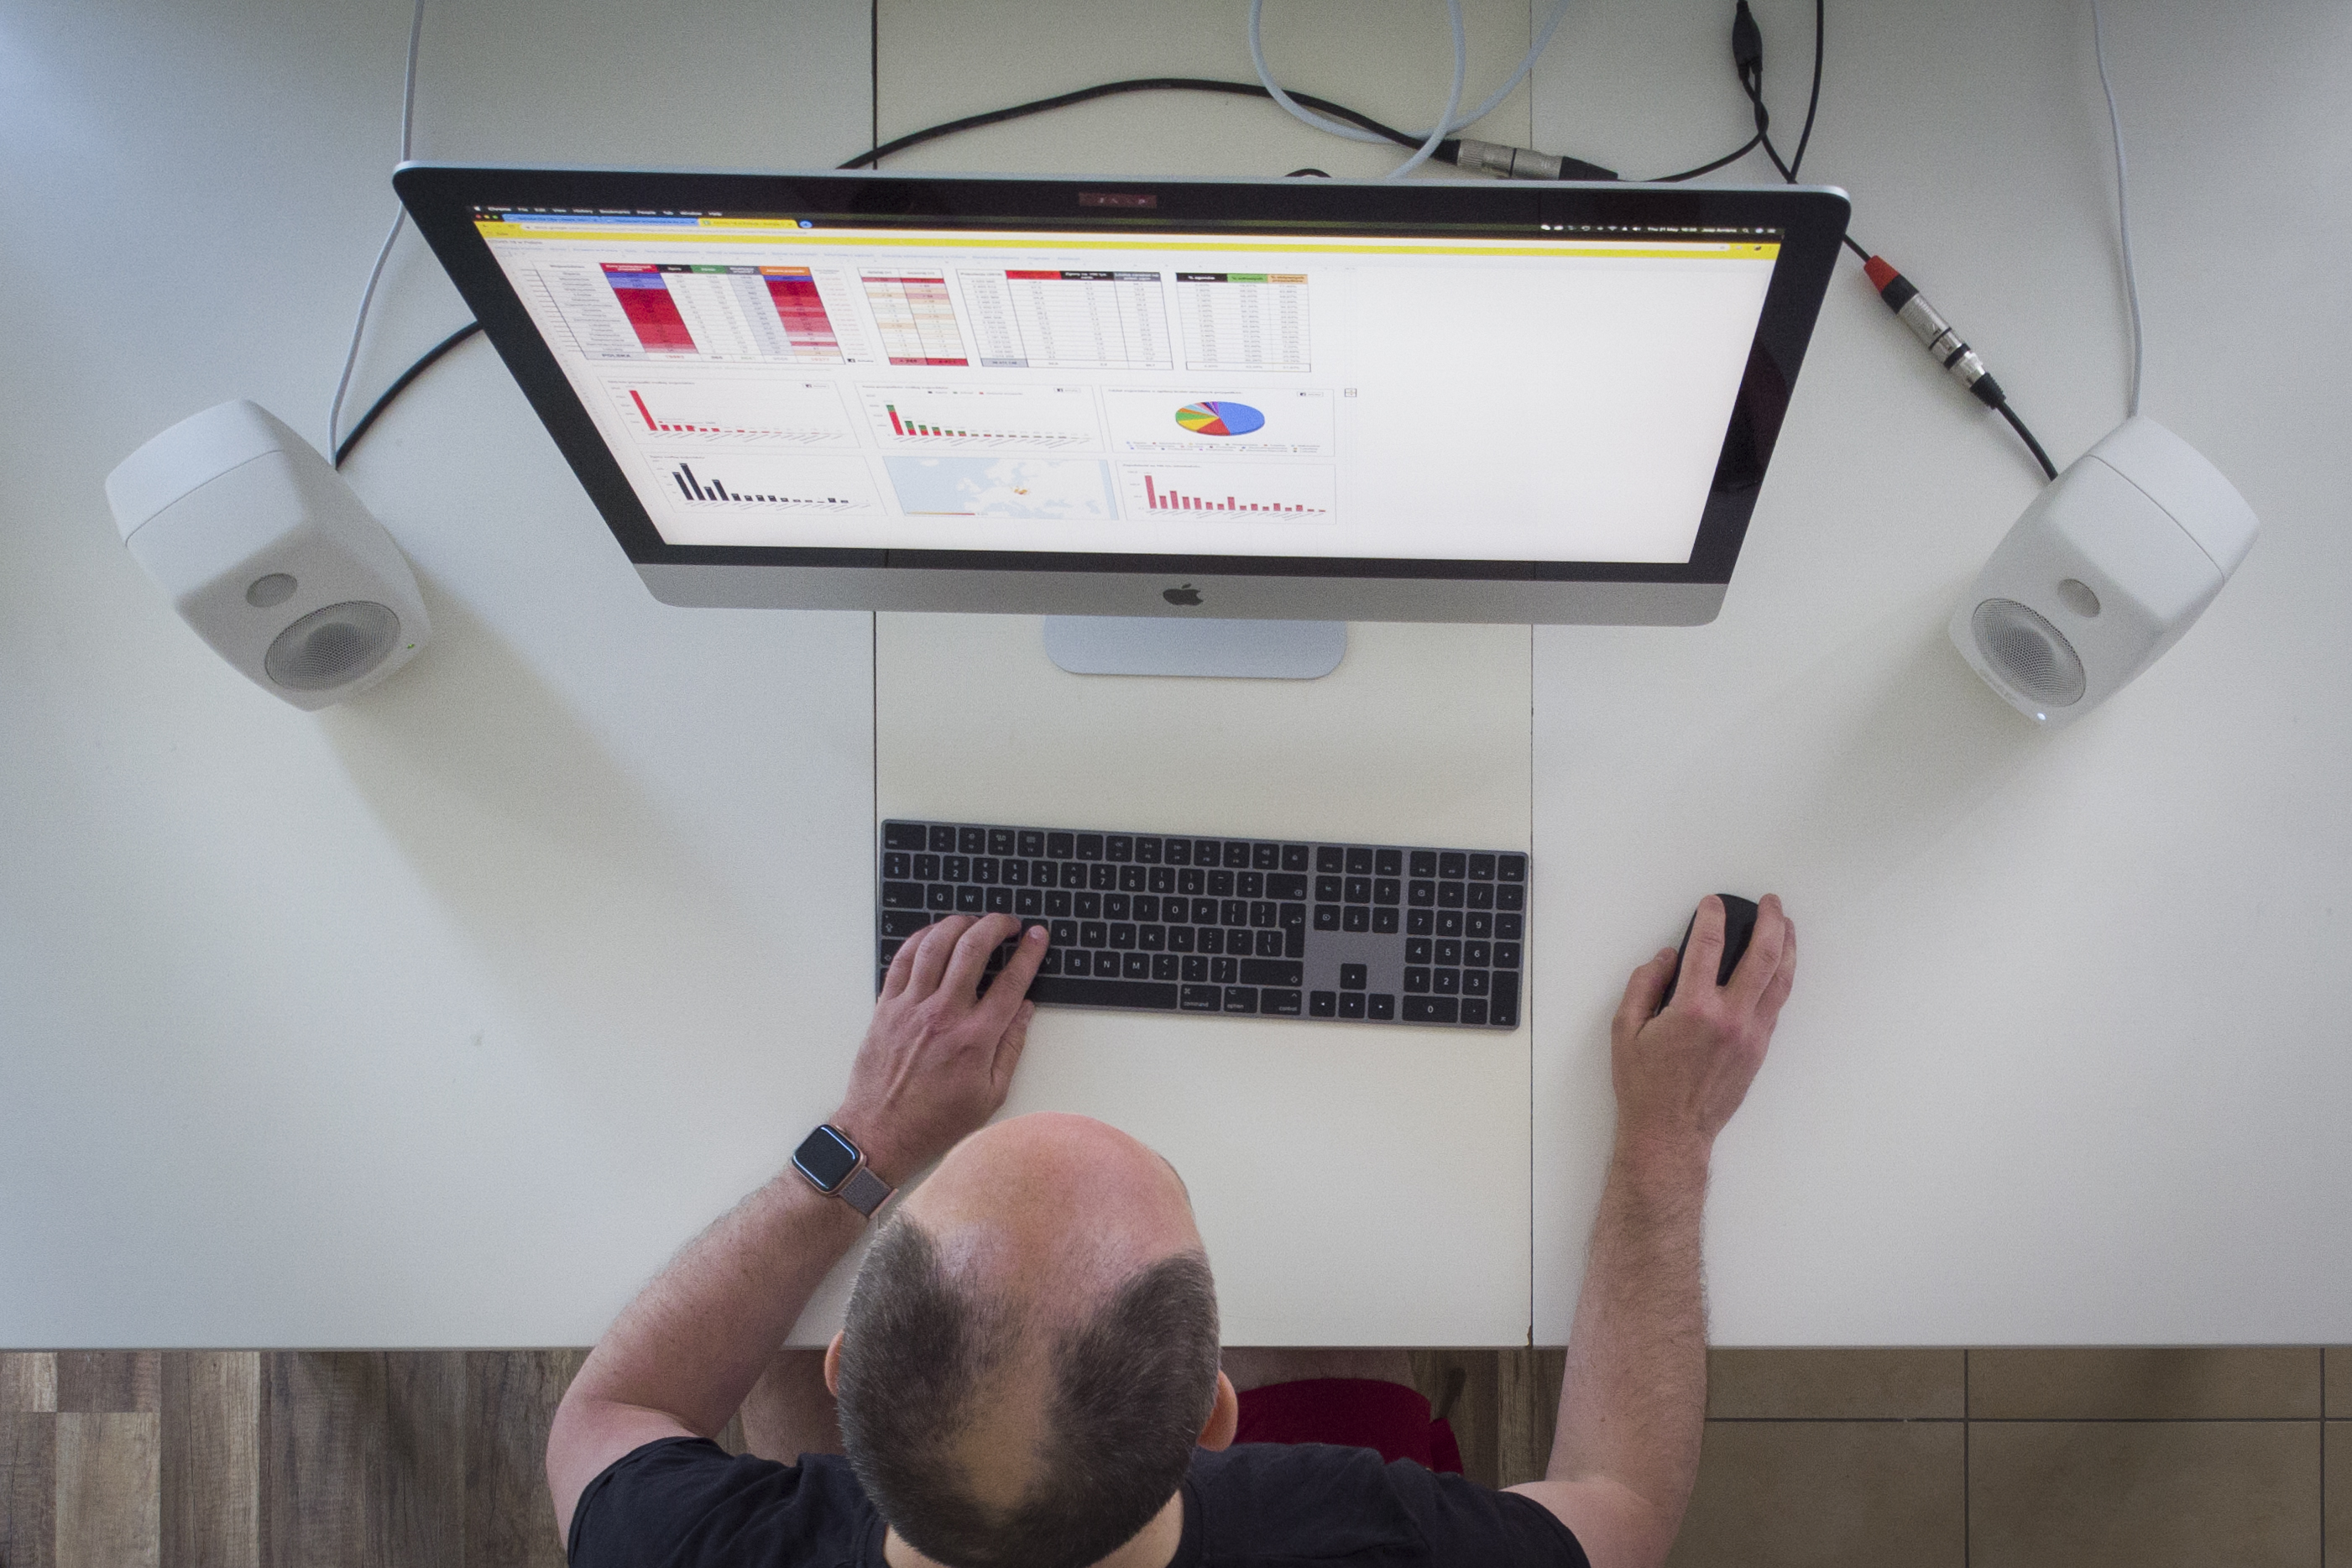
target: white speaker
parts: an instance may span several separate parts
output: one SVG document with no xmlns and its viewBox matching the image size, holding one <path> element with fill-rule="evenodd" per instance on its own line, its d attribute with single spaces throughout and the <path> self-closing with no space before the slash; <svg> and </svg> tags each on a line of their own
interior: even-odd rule
<svg viewBox="0 0 2352 1568">
<path fill-rule="evenodd" d="M 1972 668 L 1998 694 L 2035 722 L 2053 728 L 2070 722 L 2128 682 L 2180 638 L 2244 559 L 2259 529 L 2258 519 L 2231 483 L 2196 449 L 2152 419 L 2136 415 L 2105 437 L 2053 480 L 2018 519 L 1950 619 L 1950 637 Z"/>
<path fill-rule="evenodd" d="M 129 552 L 170 595 L 177 611 L 214 649 L 259 686 L 298 708 L 315 710 L 369 689 L 404 664 L 426 640 L 430 627 L 413 574 L 394 542 L 324 458 L 283 423 L 254 403 L 238 399 L 201 412 L 153 437 L 108 474 L 105 491 Z"/>
</svg>

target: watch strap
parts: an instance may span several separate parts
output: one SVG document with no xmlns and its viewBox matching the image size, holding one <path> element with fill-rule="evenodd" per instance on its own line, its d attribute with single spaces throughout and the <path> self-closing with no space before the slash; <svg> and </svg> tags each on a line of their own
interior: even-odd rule
<svg viewBox="0 0 2352 1568">
<path fill-rule="evenodd" d="M 877 1209 L 893 1194 L 895 1189 L 861 1162 L 834 1194 L 863 1215 L 870 1218 Z"/>
</svg>

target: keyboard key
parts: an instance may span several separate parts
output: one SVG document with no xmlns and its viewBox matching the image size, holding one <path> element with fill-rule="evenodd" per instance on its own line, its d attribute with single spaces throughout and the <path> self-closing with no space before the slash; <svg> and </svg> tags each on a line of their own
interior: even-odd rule
<svg viewBox="0 0 2352 1568">
<path fill-rule="evenodd" d="M 1101 948 L 1108 946 L 1108 925 L 1100 921 L 1081 921 L 1079 931 L 1079 943 L 1088 948 Z"/>
<path fill-rule="evenodd" d="M 1338 993 L 1319 990 L 1308 994 L 1308 1016 L 1320 1018 L 1330 1018 L 1338 1016 Z"/>
<path fill-rule="evenodd" d="M 968 826 L 958 829 L 957 849 L 960 854 L 969 856 L 985 853 L 986 838 L 986 829 L 977 826 Z"/>
<path fill-rule="evenodd" d="M 1064 972 L 1072 975 L 1087 975 L 1093 973 L 1093 954 L 1082 949 L 1075 949 L 1064 953 Z"/>
<path fill-rule="evenodd" d="M 1279 900 L 1292 900 L 1303 902 L 1307 897 L 1307 878 L 1302 874 L 1275 873 L 1266 878 L 1266 895 Z"/>
<path fill-rule="evenodd" d="M 903 945 L 902 939 L 886 939 L 880 942 L 878 948 L 878 957 L 881 964 L 887 967 Z"/>
<path fill-rule="evenodd" d="M 1403 862 L 1402 850 L 1394 848 L 1380 848 L 1375 851 L 1375 875 L 1384 878 L 1402 878 Z"/>
<path fill-rule="evenodd" d="M 1093 863 L 1086 867 L 1087 885 L 1090 889 L 1099 891 L 1112 891 L 1118 889 L 1119 868 L 1108 863 Z"/>
<path fill-rule="evenodd" d="M 1128 952 L 1121 959 L 1121 973 L 1127 979 L 1144 979 L 1150 976 L 1151 955 L 1139 952 Z M 1100 965 L 1098 962 L 1097 973 L 1100 973 Z"/>
<path fill-rule="evenodd" d="M 1408 900 L 1413 908 L 1423 908 L 1433 906 L 1436 900 L 1436 885 L 1433 881 L 1423 879 L 1414 879 L 1409 884 Z"/>
<path fill-rule="evenodd" d="M 1339 995 L 1339 1016 L 1349 1019 L 1363 1019 L 1366 1015 L 1366 995 L 1358 992 L 1346 992 Z"/>
<path fill-rule="evenodd" d="M 1234 984 L 1238 978 L 1238 958 L 1227 956 L 1212 959 L 1210 963 L 1210 980 L 1219 984 Z"/>
<path fill-rule="evenodd" d="M 1223 994 L 1221 988 L 1208 984 L 1193 984 L 1182 985 L 1181 1004 L 1182 1010 L 1202 1012 L 1221 1012 L 1223 1004 Z"/>
<path fill-rule="evenodd" d="M 1192 923 L 1198 925 L 1212 925 L 1219 923 L 1220 905 L 1214 900 L 1204 899 L 1193 899 L 1190 905 L 1190 917 Z M 1168 918 L 1172 921 L 1176 917 L 1171 913 Z"/>
<path fill-rule="evenodd" d="M 1481 911 L 1469 913 L 1465 918 L 1465 935 L 1474 938 L 1486 938 L 1493 934 L 1492 925 L 1495 917 L 1489 913 Z"/>
<path fill-rule="evenodd" d="M 985 910 L 985 889 L 976 885 L 964 885 L 955 889 L 955 906 L 958 912 L 981 913 Z"/>
<path fill-rule="evenodd" d="M 1434 963 L 1441 965 L 1458 965 L 1461 962 L 1462 944 L 1459 940 L 1443 939 L 1433 942 Z"/>
<path fill-rule="evenodd" d="M 1473 882 L 1467 885 L 1467 906 L 1475 910 L 1482 910 L 1491 907 L 1497 890 L 1493 885 Z"/>
<path fill-rule="evenodd" d="M 1075 836 L 1066 832 L 1053 832 L 1046 835 L 1046 855 L 1054 859 L 1066 860 L 1073 858 L 1075 854 Z"/>
<path fill-rule="evenodd" d="M 1339 874 L 1344 870 L 1344 850 L 1339 847 L 1329 846 L 1319 846 L 1316 851 L 1316 871 L 1325 874 Z"/>
<path fill-rule="evenodd" d="M 1433 911 L 1425 909 L 1416 909 L 1408 911 L 1405 929 L 1409 934 L 1424 935 L 1430 934 L 1433 930 Z"/>
<path fill-rule="evenodd" d="M 1436 994 L 1448 995 L 1458 994 L 1461 988 L 1461 971 L 1457 968 L 1436 968 L 1432 973 L 1433 983 L 1430 988 Z"/>
<path fill-rule="evenodd" d="M 1126 951 L 1134 949 L 1137 942 L 1137 927 L 1131 923 L 1119 922 L 1109 924 L 1108 946 L 1116 950 Z"/>
<path fill-rule="evenodd" d="M 1523 886 L 1505 884 L 1496 887 L 1496 905 L 1498 910 L 1515 911 L 1524 910 L 1525 889 Z"/>
<path fill-rule="evenodd" d="M 1085 891 L 1076 895 L 1074 900 L 1076 914 L 1081 921 L 1105 919 L 1102 895 Z"/>
<path fill-rule="evenodd" d="M 1235 899 L 1220 900 L 1218 914 L 1221 923 L 1230 926 L 1240 926 L 1248 924 L 1248 906 L 1245 901 Z"/>
<path fill-rule="evenodd" d="M 1360 905 L 1349 905 L 1344 907 L 1343 921 L 1343 930 L 1349 931 L 1366 931 L 1370 930 L 1371 910 L 1367 907 Z"/>
<path fill-rule="evenodd" d="M 1499 913 L 1495 916 L 1495 927 L 1494 935 L 1498 939 L 1513 941 L 1521 940 L 1523 935 L 1522 916 L 1516 913 Z"/>
<path fill-rule="evenodd" d="M 1040 976 L 1029 988 L 1028 998 L 1045 1004 L 1173 1010 L 1178 1006 L 1178 989 L 1175 985 L 1146 982 L 1092 980 Z"/>
<path fill-rule="evenodd" d="M 1520 948 L 1518 943 L 1498 942 L 1493 945 L 1493 966 L 1498 969 L 1517 969 L 1520 963 Z"/>
<path fill-rule="evenodd" d="M 1072 859 L 1061 863 L 1059 869 L 1059 881 L 1062 888 L 1074 889 L 1086 887 L 1087 879 L 1087 867 Z"/>
<path fill-rule="evenodd" d="M 1076 945 L 1078 942 L 1078 928 L 1075 920 L 1052 920 L 1049 925 L 1049 934 L 1052 944 L 1056 947 L 1066 948 Z"/>
<path fill-rule="evenodd" d="M 1179 960 L 1176 955 L 1161 952 L 1150 956 L 1151 978 L 1156 981 L 1176 981 L 1179 977 Z"/>
<path fill-rule="evenodd" d="M 1142 892 L 1148 888 L 1149 869 L 1139 865 L 1127 864 L 1118 868 L 1118 887 L 1121 891 L 1131 893 Z"/>
<path fill-rule="evenodd" d="M 1104 836 L 1097 834 L 1080 834 L 1076 836 L 1075 851 L 1076 858 L 1087 861 L 1100 861 L 1104 855 Z"/>
<path fill-rule="evenodd" d="M 1303 958 L 1306 947 L 1307 934 L 1303 929 L 1288 929 L 1282 931 L 1284 957 L 1295 959 Z"/>
<path fill-rule="evenodd" d="M 1484 1025 L 1488 1022 L 1486 999 L 1480 996 L 1465 996 L 1461 1001 L 1460 1021 L 1466 1025 Z"/>
<path fill-rule="evenodd" d="M 1292 961 L 1251 959 L 1242 961 L 1239 965 L 1239 979 L 1244 984 L 1298 987 L 1302 983 L 1302 964 Z"/>
<path fill-rule="evenodd" d="M 1373 882 L 1372 901 L 1381 905 L 1395 905 L 1401 902 L 1402 882 L 1393 879 L 1380 879 Z"/>
<path fill-rule="evenodd" d="M 1403 1021 L 1410 1023 L 1439 1023 L 1451 1024 L 1458 1021 L 1459 1002 L 1454 996 L 1405 996 Z"/>
<path fill-rule="evenodd" d="M 1269 928 L 1250 932 L 1228 932 L 1227 948 L 1229 954 L 1254 952 L 1259 956 L 1279 957 L 1283 950 L 1283 933 L 1275 929 Z"/>
<path fill-rule="evenodd" d="M 1029 888 L 1013 889 L 1015 914 L 1026 917 L 1039 916 L 1043 911 L 1043 897 L 1036 889 Z"/>
<path fill-rule="evenodd" d="M 880 901 L 885 909 L 913 909 L 920 907 L 925 900 L 922 886 L 912 882 L 887 881 L 882 886 Z"/>
<path fill-rule="evenodd" d="M 956 841 L 956 830 L 952 826 L 936 825 L 929 827 L 927 847 L 933 853 L 949 853 L 954 851 Z"/>
<path fill-rule="evenodd" d="M 1180 838 L 1169 838 L 1164 841 L 1163 851 L 1164 863 L 1176 867 L 1189 867 L 1192 862 L 1192 845 L 1191 840 Z"/>
<path fill-rule="evenodd" d="M 1313 929 L 1319 931 L 1338 931 L 1341 922 L 1341 908 L 1336 903 L 1321 903 L 1315 907 L 1313 918 Z"/>
<path fill-rule="evenodd" d="M 1520 975 L 1515 972 L 1497 972 L 1493 976 L 1493 991 L 1488 1010 L 1490 1023 L 1498 1026 L 1516 1027 L 1518 1022 L 1518 1009 L 1520 988 Z"/>
<path fill-rule="evenodd" d="M 1196 929 L 1196 939 L 1198 949 L 1202 953 L 1219 954 L 1224 952 L 1224 932 L 1223 928 L 1212 925 Z"/>
<path fill-rule="evenodd" d="M 1442 881 L 1436 884 L 1437 903 L 1440 908 L 1461 908 L 1465 901 L 1465 889 L 1462 883 L 1455 881 Z"/>
<path fill-rule="evenodd" d="M 1276 928 L 1278 924 L 1278 906 L 1271 900 L 1259 900 L 1249 903 L 1249 925 L 1262 930 Z"/>
<path fill-rule="evenodd" d="M 911 862 L 913 879 L 924 881 L 932 881 L 941 879 L 940 865 L 941 858 L 937 855 L 925 853 L 913 856 Z"/>
<path fill-rule="evenodd" d="M 1252 846 L 1247 841 L 1226 841 L 1223 847 L 1222 863 L 1226 868 L 1244 869 L 1250 868 Z"/>
<path fill-rule="evenodd" d="M 1155 924 L 1140 926 L 1138 930 L 1138 945 L 1142 951 L 1154 952 L 1166 951 L 1167 934 L 1166 927 Z"/>
<path fill-rule="evenodd" d="M 1394 1016 L 1396 997 L 1391 994 L 1370 994 L 1367 1001 L 1369 1019 L 1375 1021 L 1391 1021 Z"/>
<path fill-rule="evenodd" d="M 1527 871 L 1527 857 L 1520 854 L 1504 854 L 1497 858 L 1496 876 L 1501 882 L 1525 883 Z"/>
<path fill-rule="evenodd" d="M 1258 1012 L 1259 997 L 1256 988 L 1238 985 L 1226 986 L 1223 994 L 1223 1011 L 1229 1014 L 1255 1014 Z"/>
<path fill-rule="evenodd" d="M 880 932 L 883 936 L 903 938 L 913 934 L 929 922 L 929 914 L 914 908 L 887 908 L 879 919 Z"/>
<path fill-rule="evenodd" d="M 1489 991 L 1489 973 L 1483 969 L 1469 969 L 1463 972 L 1461 992 L 1467 996 L 1485 996 Z"/>
<path fill-rule="evenodd" d="M 1359 963 L 1342 963 L 1339 970 L 1339 987 L 1345 990 L 1364 990 L 1368 982 L 1367 965 Z"/>
<path fill-rule="evenodd" d="M 1466 855 L 1458 851 L 1445 851 L 1439 854 L 1439 876 L 1445 879 L 1458 879 L 1466 876 Z"/>
<path fill-rule="evenodd" d="M 1169 894 L 1177 890 L 1177 874 L 1174 868 L 1161 866 L 1149 868 L 1147 880 L 1147 890 L 1155 894 Z"/>
<path fill-rule="evenodd" d="M 984 889 L 986 912 L 1010 914 L 1014 912 L 1013 889 L 996 887 Z"/>
<path fill-rule="evenodd" d="M 1182 980 L 1189 983 L 1202 983 L 1208 980 L 1210 960 L 1204 956 L 1195 954 L 1183 956 L 1181 961 L 1181 975 Z"/>
<path fill-rule="evenodd" d="M 1307 930 L 1308 912 L 1306 905 L 1297 903 L 1285 903 L 1279 907 L 1277 925 L 1286 931 Z"/>
<path fill-rule="evenodd" d="M 1372 873 L 1373 858 L 1372 850 L 1367 847 L 1349 847 L 1346 852 L 1346 872 L 1351 876 L 1368 877 Z"/>
<path fill-rule="evenodd" d="M 1126 921 L 1131 919 L 1129 898 L 1122 894 L 1111 894 L 1104 897 L 1102 900 L 1103 918 L 1111 921 Z"/>
<path fill-rule="evenodd" d="M 1431 989 L 1431 969 L 1424 967 L 1407 967 L 1403 973 L 1403 990 L 1408 993 L 1428 993 Z"/>
<path fill-rule="evenodd" d="M 1149 895 L 1135 897 L 1131 905 L 1133 912 L 1131 918 L 1141 923 L 1158 923 L 1161 919 L 1160 900 Z"/>
<path fill-rule="evenodd" d="M 992 828 L 987 831 L 987 854 L 1000 858 L 1013 855 L 1015 851 L 1015 831 L 1011 829 Z"/>
<path fill-rule="evenodd" d="M 1287 872 L 1305 872 L 1308 869 L 1309 849 L 1307 846 L 1292 844 L 1282 846 L 1281 856 L 1282 868 Z"/>
<path fill-rule="evenodd" d="M 1236 893 L 1236 874 L 1229 870 L 1218 869 L 1207 872 L 1207 891 L 1210 896 L 1221 900 L 1234 897 Z"/>
<path fill-rule="evenodd" d="M 1416 850 L 1412 852 L 1410 858 L 1410 875 L 1417 879 L 1433 879 L 1437 873 L 1437 854 L 1433 850 Z"/>
<path fill-rule="evenodd" d="M 1368 877 L 1350 877 L 1344 879 L 1344 900 L 1349 903 L 1368 903 L 1371 902 L 1372 880 Z"/>
<path fill-rule="evenodd" d="M 992 857 L 982 856 L 971 858 L 969 879 L 985 885 L 999 883 L 1001 861 Z"/>
<path fill-rule="evenodd" d="M 1255 871 L 1244 871 L 1236 873 L 1234 878 L 1236 896 L 1247 900 L 1260 900 L 1268 897 L 1265 888 L 1265 873 Z"/>
<path fill-rule="evenodd" d="M 1493 854 L 1475 853 L 1468 856 L 1467 875 L 1470 879 L 1490 881 L 1496 878 L 1496 858 Z"/>
<path fill-rule="evenodd" d="M 1222 863 L 1223 846 L 1222 841 L 1211 839 L 1194 839 L 1192 843 L 1192 865 L 1204 868 L 1216 867 Z"/>
<path fill-rule="evenodd" d="M 1281 847 L 1277 844 L 1268 843 L 1253 844 L 1251 865 L 1257 870 L 1267 871 L 1279 869 Z"/>
<path fill-rule="evenodd" d="M 1436 912 L 1436 933 L 1443 936 L 1460 936 L 1463 931 L 1464 918 L 1461 911 L 1453 910 L 1441 910 Z"/>
<path fill-rule="evenodd" d="M 1111 835 L 1105 837 L 1104 858 L 1114 862 L 1130 862 L 1133 858 L 1133 839 L 1131 836 L 1122 835 Z"/>
<path fill-rule="evenodd" d="M 1491 962 L 1491 944 L 1472 941 L 1461 944 L 1461 963 L 1467 967 L 1486 967 Z"/>
<path fill-rule="evenodd" d="M 951 912 L 955 906 L 956 889 L 950 884 L 935 883 L 927 886 L 925 895 L 925 905 L 928 909 L 943 912 Z"/>
<path fill-rule="evenodd" d="M 1318 876 L 1316 881 L 1314 897 L 1318 900 L 1336 903 L 1342 900 L 1344 881 L 1339 875 Z"/>
<path fill-rule="evenodd" d="M 1045 913 L 1050 918 L 1066 917 L 1072 914 L 1075 907 L 1073 895 L 1066 891 L 1055 890 L 1044 894 Z"/>
<path fill-rule="evenodd" d="M 1399 929 L 1399 910 L 1391 907 L 1379 907 L 1372 910 L 1372 928 L 1374 932 L 1381 934 L 1395 934 Z"/>
<path fill-rule="evenodd" d="M 1133 843 L 1134 858 L 1137 862 L 1151 866 L 1161 865 L 1161 839 L 1156 837 L 1136 837 Z"/>
<path fill-rule="evenodd" d="M 1186 926 L 1168 927 L 1167 935 L 1169 950 L 1181 953 L 1190 953 L 1196 951 L 1195 932 L 1192 927 Z"/>
<path fill-rule="evenodd" d="M 1040 974 L 1060 974 L 1063 971 L 1066 955 L 1062 951 L 1050 948 L 1041 962 L 1039 971 Z"/>
<path fill-rule="evenodd" d="M 1288 1016 L 1300 1016 L 1302 997 L 1300 991 L 1292 989 L 1266 989 L 1260 993 L 1261 1011 L 1268 1015 Z"/>
<path fill-rule="evenodd" d="M 1033 830 L 1022 830 L 1017 833 L 1016 853 L 1034 860 L 1045 857 L 1047 853 L 1045 846 L 1046 835 L 1040 831 Z"/>
<path fill-rule="evenodd" d="M 1032 885 L 1043 888 L 1051 888 L 1058 883 L 1058 871 L 1054 861 L 1043 859 L 1032 859 L 1030 863 L 1030 881 Z"/>
<path fill-rule="evenodd" d="M 925 848 L 926 834 L 923 825 L 905 822 L 887 822 L 883 829 L 883 842 L 886 849 L 911 851 Z"/>
<path fill-rule="evenodd" d="M 911 876 L 911 858 L 908 853 L 893 851 L 885 853 L 882 858 L 882 876 L 886 879 L 908 879 Z"/>
</svg>

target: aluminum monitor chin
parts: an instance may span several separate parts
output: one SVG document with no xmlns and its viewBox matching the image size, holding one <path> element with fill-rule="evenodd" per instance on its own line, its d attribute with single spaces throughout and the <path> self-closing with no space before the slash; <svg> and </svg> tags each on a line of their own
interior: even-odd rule
<svg viewBox="0 0 2352 1568">
<path fill-rule="evenodd" d="M 406 164 L 394 176 L 403 199 L 652 593 L 673 605 L 1238 618 L 1698 624 L 1714 616 L 1731 575 L 1840 244 L 1848 205 L 1838 191 L 1517 183 L 1076 179 L 541 170 Z"/>
</svg>

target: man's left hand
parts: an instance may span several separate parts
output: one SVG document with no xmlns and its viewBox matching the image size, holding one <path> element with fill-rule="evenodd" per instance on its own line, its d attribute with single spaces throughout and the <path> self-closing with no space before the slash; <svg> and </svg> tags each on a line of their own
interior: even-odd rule
<svg viewBox="0 0 2352 1568">
<path fill-rule="evenodd" d="M 833 1122 L 861 1147 L 879 1177 L 896 1186 L 985 1123 L 1004 1102 L 1035 1006 L 1024 995 L 1048 947 L 1045 927 L 1031 927 L 983 996 L 978 991 L 991 952 L 1019 931 L 1021 922 L 1004 914 L 974 919 L 956 915 L 924 928 L 905 941 L 888 970 L 869 1030 L 856 1058 L 846 1095 Z"/>
</svg>

